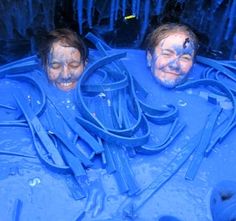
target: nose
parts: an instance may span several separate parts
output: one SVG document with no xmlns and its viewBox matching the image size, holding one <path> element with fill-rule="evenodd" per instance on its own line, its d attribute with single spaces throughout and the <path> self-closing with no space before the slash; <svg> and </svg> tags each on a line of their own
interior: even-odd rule
<svg viewBox="0 0 236 221">
<path fill-rule="evenodd" d="M 70 72 L 69 68 L 65 65 L 63 68 L 61 75 L 62 78 L 65 79 L 69 78 L 70 76 Z"/>
<path fill-rule="evenodd" d="M 176 59 L 172 60 L 170 63 L 169 61 L 169 66 L 171 69 L 178 70 L 179 68 L 179 63 L 178 59 Z"/>
</svg>

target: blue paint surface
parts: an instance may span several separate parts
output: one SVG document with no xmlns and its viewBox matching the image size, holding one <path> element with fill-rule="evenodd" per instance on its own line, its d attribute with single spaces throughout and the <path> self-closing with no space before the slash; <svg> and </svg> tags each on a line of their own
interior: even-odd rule
<svg viewBox="0 0 236 221">
<path fill-rule="evenodd" d="M 208 157 L 204 157 L 194 179 L 189 181 L 184 178 L 194 155 L 191 151 L 192 145 L 197 142 L 208 120 L 209 114 L 219 106 L 223 108 L 213 135 L 219 134 L 232 114 L 232 102 L 226 97 L 219 93 L 214 93 L 214 87 L 199 86 L 183 90 L 163 88 L 156 83 L 146 65 L 145 51 L 133 50 L 111 50 L 109 54 L 126 51 L 128 55 L 121 60 L 132 76 L 143 88 L 147 92 L 147 96 L 136 86 L 136 92 L 145 104 L 158 108 L 171 104 L 176 106 L 179 112 L 179 124 L 186 124 L 184 130 L 163 150 L 157 153 L 148 155 L 137 152 L 133 155 L 124 148 L 119 149 L 118 153 L 126 159 L 130 165 L 135 179 L 135 183 L 140 191 L 130 196 L 126 193 L 121 193 L 121 187 L 116 178 L 106 167 L 101 154 L 96 154 L 96 157 L 92 156 L 93 152 L 84 141 L 77 138 L 75 142 L 82 154 L 92 160 L 92 165 L 83 166 L 86 170 L 86 180 L 83 176 L 75 177 L 70 173 L 62 174 L 47 167 L 39 158 L 32 142 L 32 136 L 28 127 L 20 111 L 13 96 L 13 92 L 17 87 L 24 95 L 21 101 L 27 101 L 36 113 L 42 103 L 38 89 L 27 81 L 9 78 L 2 78 L 0 82 L 1 100 L 0 114 L 1 122 L 14 120 L 18 126 L 7 126 L 1 125 L 0 136 L 1 145 L 0 158 L 1 169 L 0 174 L 0 201 L 1 219 L 5 221 L 12 220 L 95 220 L 154 220 L 211 221 L 210 206 L 210 197 L 212 189 L 220 180 L 235 180 L 235 134 L 234 129 L 216 146 Z M 69 140 L 74 143 L 76 134 L 64 120 L 59 112 L 67 111 L 73 116 L 78 112 L 74 91 L 68 92 L 62 92 L 48 84 L 40 69 L 26 73 L 36 79 L 52 101 L 38 116 L 45 129 L 60 129 Z M 113 126 L 107 119 L 112 116 L 109 107 L 113 94 L 107 92 L 88 96 L 83 93 L 83 98 L 87 107 L 100 119 L 102 124 L 109 128 Z M 148 121 L 151 132 L 147 145 L 159 144 L 163 142 L 171 127 L 171 123 L 157 125 Z M 188 81 L 201 78 L 206 71 L 206 65 L 197 63 L 192 70 Z M 106 79 L 102 73 L 97 72 L 84 81 L 90 84 L 99 83 Z M 54 102 L 59 110 L 56 114 L 50 108 Z M 129 115 L 131 125 L 135 121 L 134 116 Z M 98 56 L 98 51 L 91 51 L 91 55 Z M 81 187 L 84 191 L 85 197 L 81 198 Z M 169 171 L 176 171 L 174 175 L 170 177 Z M 179 162 L 183 165 L 180 169 L 176 167 Z M 108 147 L 115 152 L 115 146 Z M 52 115 L 54 122 L 49 123 Z M 113 102 L 120 98 L 116 96 Z M 210 101 L 214 100 L 217 105 Z"/>
</svg>

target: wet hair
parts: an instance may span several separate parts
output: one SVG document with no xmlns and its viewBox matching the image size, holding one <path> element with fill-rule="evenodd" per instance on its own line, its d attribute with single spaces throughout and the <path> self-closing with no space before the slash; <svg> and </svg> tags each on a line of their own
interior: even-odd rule
<svg viewBox="0 0 236 221">
<path fill-rule="evenodd" d="M 53 43 L 60 42 L 66 47 L 73 47 L 77 49 L 80 53 L 82 62 L 85 64 L 86 61 L 88 56 L 88 49 L 85 44 L 83 40 L 73 31 L 69 29 L 63 28 L 61 29 L 56 29 L 46 34 L 41 40 L 38 47 L 38 54 L 41 60 L 43 67 L 46 67 L 48 64 L 48 57 L 52 47 Z"/>
<path fill-rule="evenodd" d="M 155 48 L 160 42 L 171 34 L 176 33 L 183 33 L 187 35 L 187 42 L 192 41 L 194 46 L 194 54 L 195 56 L 198 48 L 198 39 L 194 32 L 186 25 L 182 24 L 174 23 L 168 23 L 166 24 L 160 25 L 160 26 L 150 33 L 147 37 L 146 41 L 146 45 L 147 51 L 151 53 L 152 55 L 154 52 Z"/>
</svg>

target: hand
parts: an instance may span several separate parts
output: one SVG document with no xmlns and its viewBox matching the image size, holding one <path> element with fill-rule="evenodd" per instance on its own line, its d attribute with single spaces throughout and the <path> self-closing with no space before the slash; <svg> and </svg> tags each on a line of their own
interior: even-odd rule
<svg viewBox="0 0 236 221">
<path fill-rule="evenodd" d="M 232 181 L 221 181 L 213 190 L 211 196 L 211 200 L 210 204 L 212 215 L 213 221 L 223 221 L 236 220 L 236 182 Z"/>
<path fill-rule="evenodd" d="M 95 217 L 101 213 L 104 207 L 105 192 L 103 188 L 102 183 L 100 179 L 98 179 L 88 183 L 87 194 L 87 199 L 85 209 L 86 212 L 90 212 L 92 213 L 92 217 Z"/>
</svg>

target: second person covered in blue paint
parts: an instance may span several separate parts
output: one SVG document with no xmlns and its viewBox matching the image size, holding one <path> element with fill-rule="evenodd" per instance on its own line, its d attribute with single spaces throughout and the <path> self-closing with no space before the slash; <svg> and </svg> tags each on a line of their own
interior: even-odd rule
<svg viewBox="0 0 236 221">
<path fill-rule="evenodd" d="M 172 88 L 181 83 L 185 81 L 193 65 L 198 46 L 198 41 L 197 37 L 191 29 L 187 26 L 182 24 L 172 23 L 168 23 L 160 26 L 150 33 L 147 39 L 147 63 L 150 68 L 153 75 L 158 82 L 165 87 Z"/>
</svg>

